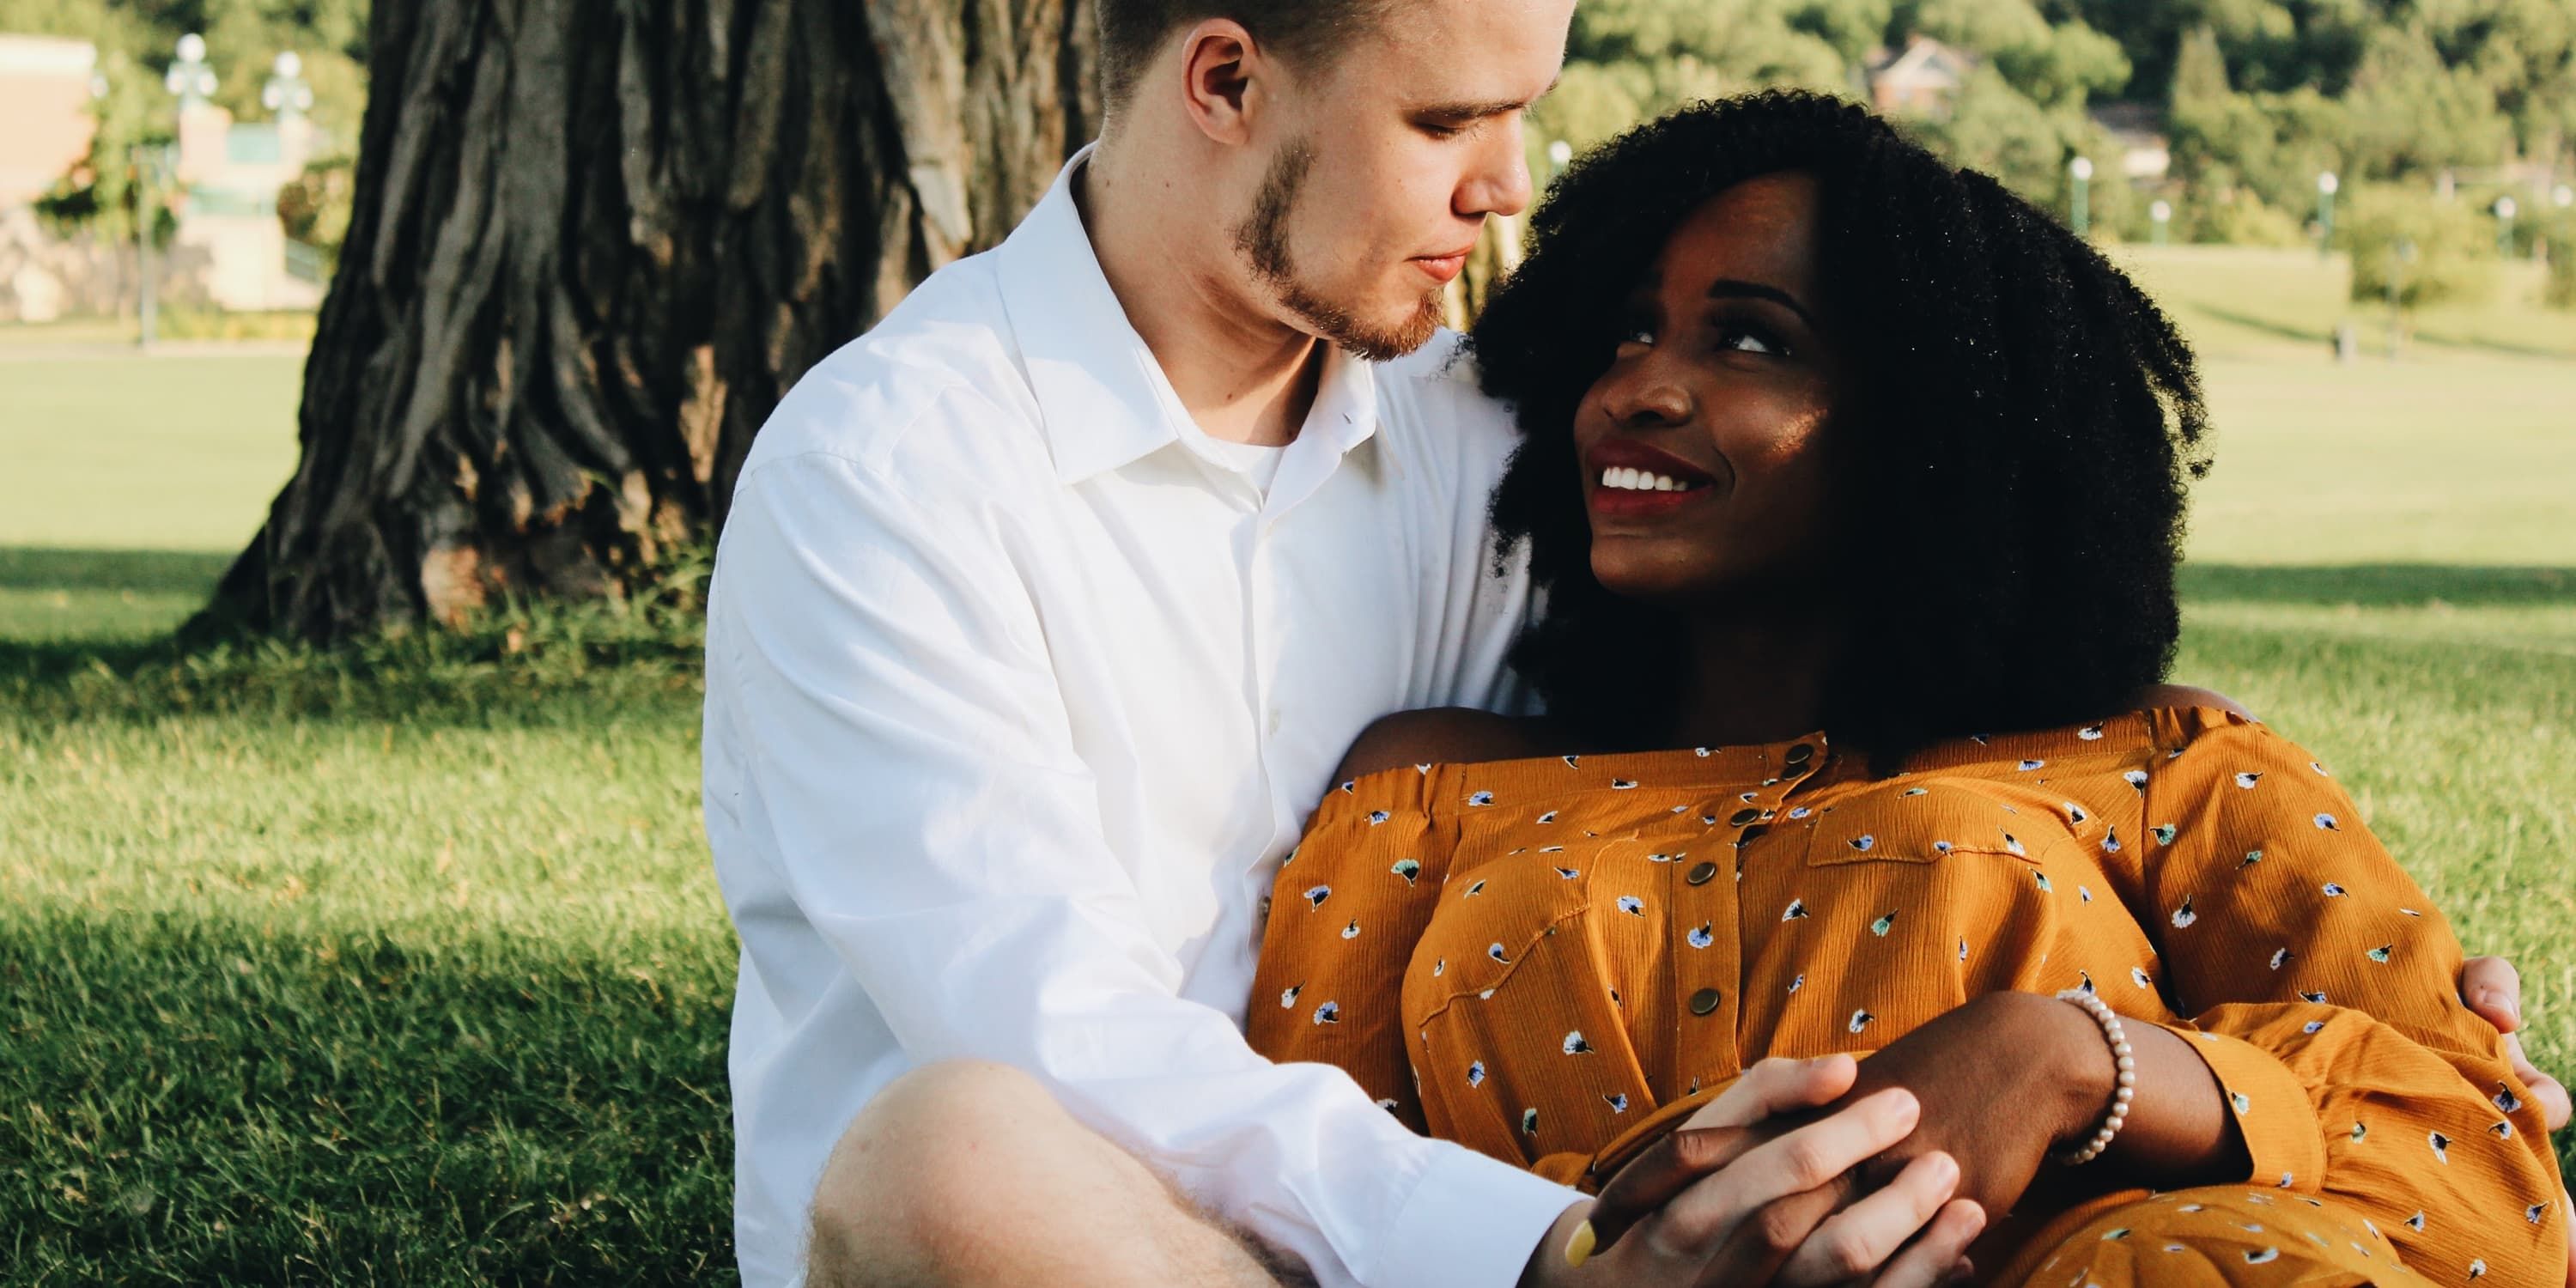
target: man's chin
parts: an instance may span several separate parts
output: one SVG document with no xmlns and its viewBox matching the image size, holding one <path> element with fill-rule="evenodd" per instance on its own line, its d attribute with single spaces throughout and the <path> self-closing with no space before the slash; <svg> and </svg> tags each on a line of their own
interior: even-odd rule
<svg viewBox="0 0 2576 1288">
<path fill-rule="evenodd" d="M 1389 362 L 1420 350 L 1434 338 L 1446 317 L 1443 296 L 1437 292 L 1426 294 L 1410 312 L 1398 310 L 1367 316 L 1325 304 L 1311 295 L 1292 291 L 1285 302 L 1313 334 L 1366 361 Z"/>
</svg>

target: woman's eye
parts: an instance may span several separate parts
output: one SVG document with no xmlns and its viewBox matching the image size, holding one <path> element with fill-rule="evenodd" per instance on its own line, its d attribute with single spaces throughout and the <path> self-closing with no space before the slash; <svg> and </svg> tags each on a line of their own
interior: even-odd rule
<svg viewBox="0 0 2576 1288">
<path fill-rule="evenodd" d="M 1619 342 L 1624 345 L 1631 344 L 1650 346 L 1655 342 L 1655 333 L 1651 327 L 1643 325 L 1633 325 L 1624 329 L 1620 335 Z"/>
<path fill-rule="evenodd" d="M 1777 356 L 1786 353 L 1786 346 L 1768 333 L 1757 329 L 1735 327 L 1722 329 L 1718 346 L 1723 349 Z"/>
</svg>

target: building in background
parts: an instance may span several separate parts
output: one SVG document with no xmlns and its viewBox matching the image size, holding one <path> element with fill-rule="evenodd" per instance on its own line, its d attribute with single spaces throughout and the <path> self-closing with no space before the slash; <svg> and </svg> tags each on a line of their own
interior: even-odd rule
<svg viewBox="0 0 2576 1288">
<path fill-rule="evenodd" d="M 230 311 L 311 310 L 321 303 L 324 285 L 309 249 L 289 243 L 276 209 L 279 189 L 300 175 L 322 143 L 311 121 L 299 113 L 286 113 L 273 123 L 241 124 L 226 109 L 201 100 L 190 102 L 180 113 L 175 174 L 184 194 L 177 203 L 179 248 L 203 249 L 209 261 L 206 292 L 216 306 Z"/>
<path fill-rule="evenodd" d="M 2152 103 L 2118 102 L 2095 105 L 2089 112 L 2090 118 L 2110 136 L 2118 150 L 2118 172 L 2132 183 L 2152 186 L 2167 178 L 2171 169 L 2170 141 L 2165 132 L 2165 111 L 2161 105 Z"/>
<path fill-rule="evenodd" d="M 51 190 L 67 171 L 87 156 L 97 127 L 91 108 L 99 54 L 88 42 L 59 38 L 0 34 L 0 137 L 0 213 L 27 207 Z"/>
<path fill-rule="evenodd" d="M 35 206 L 89 156 L 98 125 L 94 113 L 100 55 L 87 41 L 0 33 L 0 322 L 40 322 L 79 316 L 113 316 L 130 310 L 137 292 L 135 247 L 88 235 L 64 236 L 38 219 Z M 277 191 L 301 172 L 325 142 L 301 112 L 287 111 L 275 123 L 239 124 L 226 109 L 195 99 L 178 107 L 173 191 L 159 194 L 176 220 L 176 234 L 166 254 L 154 257 L 155 286 L 165 302 L 239 310 L 308 310 L 318 307 L 324 291 L 319 255 L 288 241 L 277 215 Z"/>
<path fill-rule="evenodd" d="M 1878 49 L 1867 62 L 1866 77 L 1871 102 L 1881 114 L 1943 120 L 1949 118 L 1956 99 L 1979 60 L 1977 56 L 1921 34 L 1911 36 L 1902 50 Z"/>
</svg>

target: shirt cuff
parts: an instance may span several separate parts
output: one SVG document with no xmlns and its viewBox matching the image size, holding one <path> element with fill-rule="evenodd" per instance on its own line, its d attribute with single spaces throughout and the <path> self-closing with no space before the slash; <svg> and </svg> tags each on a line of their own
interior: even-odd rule
<svg viewBox="0 0 2576 1288">
<path fill-rule="evenodd" d="M 1372 1288 L 1513 1288 L 1541 1241 L 1565 1210 L 1582 1200 L 1581 1194 L 1516 1166 L 1459 1147 L 1440 1150 L 1384 1233 L 1382 1258 L 1363 1279 Z"/>
<path fill-rule="evenodd" d="M 2164 1026 L 2182 1038 L 2199 1055 L 2221 1087 L 2252 1162 L 2247 1183 L 2314 1192 L 2322 1188 L 2327 1154 L 2317 1112 L 2305 1084 L 2276 1055 L 2240 1039 L 2177 1025 Z"/>
</svg>

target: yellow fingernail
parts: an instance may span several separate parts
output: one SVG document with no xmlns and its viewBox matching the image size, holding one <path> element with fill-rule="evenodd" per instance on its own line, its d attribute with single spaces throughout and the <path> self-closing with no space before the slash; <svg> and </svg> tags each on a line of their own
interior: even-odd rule
<svg viewBox="0 0 2576 1288">
<path fill-rule="evenodd" d="M 1593 1226 L 1588 1220 L 1580 1224 L 1570 1239 L 1565 1256 L 1570 1267 L 1580 1268 L 1589 1258 L 1596 1247 L 1596 1236 Z"/>
</svg>

